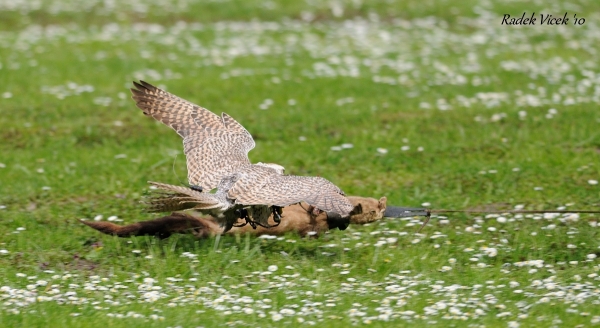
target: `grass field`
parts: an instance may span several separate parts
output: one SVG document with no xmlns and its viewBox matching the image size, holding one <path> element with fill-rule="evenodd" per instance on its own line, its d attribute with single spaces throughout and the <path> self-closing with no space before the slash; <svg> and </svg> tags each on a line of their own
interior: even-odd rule
<svg viewBox="0 0 600 328">
<path fill-rule="evenodd" d="M 374 197 L 388 196 L 388 204 L 414 206 L 429 203 L 431 208 L 550 209 L 600 209 L 600 47 L 600 2 L 591 0 L 521 2 L 493 0 L 454 2 L 440 0 L 408 1 L 261 1 L 251 0 L 207 1 L 141 0 L 122 7 L 115 2 L 78 0 L 0 1 L 0 327 L 120 327 L 311 326 L 341 327 L 350 325 L 397 326 L 573 327 L 600 324 L 600 251 L 598 215 L 450 215 L 435 218 L 417 235 L 419 219 L 386 219 L 374 224 L 335 231 L 314 240 L 290 235 L 272 240 L 245 236 L 201 240 L 179 235 L 162 241 L 151 237 L 124 239 L 102 235 L 79 223 L 77 219 L 114 216 L 126 223 L 157 217 L 143 212 L 139 203 L 148 189 L 147 180 L 176 184 L 187 179 L 181 141 L 172 130 L 144 116 L 130 98 L 131 81 L 142 79 L 217 112 L 226 111 L 252 132 L 258 146 L 249 154 L 252 161 L 281 163 L 289 174 L 324 176 L 350 194 Z M 501 26 L 504 13 L 518 18 L 524 11 L 572 17 L 566 26 Z M 585 19 L 584 25 L 573 25 L 573 15 Z"/>
</svg>

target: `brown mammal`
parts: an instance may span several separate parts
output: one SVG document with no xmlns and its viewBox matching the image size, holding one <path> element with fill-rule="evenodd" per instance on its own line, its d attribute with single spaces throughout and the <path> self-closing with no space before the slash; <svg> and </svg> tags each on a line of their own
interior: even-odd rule
<svg viewBox="0 0 600 328">
<path fill-rule="evenodd" d="M 124 237 L 147 235 L 154 235 L 164 239 L 174 233 L 192 234 L 198 238 L 205 238 L 223 233 L 223 228 L 211 217 L 198 217 L 179 212 L 175 212 L 169 215 L 155 219 L 122 226 L 106 221 L 80 221 L 83 223 L 103 233 Z M 290 232 L 295 232 L 303 236 L 320 234 L 328 230 L 336 228 L 344 229 L 334 220 L 328 219 L 327 213 L 316 211 L 306 203 L 300 203 L 283 208 L 283 218 L 278 226 L 267 228 L 258 226 L 255 230 L 249 225 L 233 228 L 225 234 L 280 235 Z M 350 224 L 364 224 L 376 221 L 382 218 L 386 209 L 387 199 L 383 197 L 379 199 L 353 196 L 349 197 L 353 205 L 362 207 L 362 214 L 350 215 Z M 269 224 L 275 224 L 271 215 L 269 219 Z"/>
</svg>

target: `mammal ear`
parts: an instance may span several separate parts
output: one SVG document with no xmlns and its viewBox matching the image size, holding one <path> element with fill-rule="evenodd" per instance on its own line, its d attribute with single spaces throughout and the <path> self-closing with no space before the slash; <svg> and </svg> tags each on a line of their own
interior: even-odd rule
<svg viewBox="0 0 600 328">
<path fill-rule="evenodd" d="M 381 197 L 379 200 L 379 208 L 382 212 L 383 211 L 386 209 L 387 205 L 387 198 L 385 197 Z"/>
<path fill-rule="evenodd" d="M 351 216 L 354 215 L 363 213 L 362 203 L 358 203 L 351 212 L 350 214 Z"/>
</svg>

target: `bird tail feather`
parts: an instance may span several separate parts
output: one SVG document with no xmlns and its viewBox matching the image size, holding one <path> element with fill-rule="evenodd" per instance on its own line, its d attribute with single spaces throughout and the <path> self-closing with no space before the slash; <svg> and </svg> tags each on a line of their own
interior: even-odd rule
<svg viewBox="0 0 600 328">
<path fill-rule="evenodd" d="M 158 192 L 153 193 L 148 199 L 143 202 L 146 206 L 146 210 L 149 212 L 158 212 L 177 211 L 189 209 L 204 210 L 208 210 L 220 207 L 221 203 L 215 198 L 213 194 L 199 192 L 190 188 L 149 181 L 151 185 L 158 189 Z"/>
</svg>

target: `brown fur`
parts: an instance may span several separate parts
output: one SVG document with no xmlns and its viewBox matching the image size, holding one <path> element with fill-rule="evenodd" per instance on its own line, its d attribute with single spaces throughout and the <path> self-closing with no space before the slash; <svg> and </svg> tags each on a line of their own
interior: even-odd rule
<svg viewBox="0 0 600 328">
<path fill-rule="evenodd" d="M 183 213 L 175 212 L 169 215 L 152 220 L 138 222 L 124 226 L 120 226 L 110 222 L 82 221 L 81 222 L 103 233 L 124 237 L 144 235 L 154 235 L 164 239 L 175 233 L 192 234 L 198 238 L 204 238 L 222 233 L 223 229 L 213 218 L 197 217 Z M 268 228 L 258 227 L 254 229 L 248 225 L 241 227 L 235 227 L 230 230 L 226 234 L 281 235 L 290 232 L 296 232 L 302 236 L 306 236 L 310 232 L 320 234 L 337 226 L 327 219 L 327 213 L 315 211 L 307 203 L 302 203 L 284 207 L 281 222 L 277 227 Z M 349 224 L 364 224 L 376 221 L 382 218 L 386 208 L 386 196 L 379 199 L 350 196 L 351 203 L 356 206 L 360 204 L 363 213 L 351 215 Z M 269 223 L 274 225 L 273 217 L 269 217 Z"/>
</svg>

